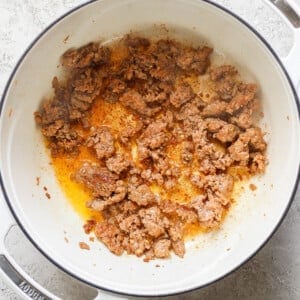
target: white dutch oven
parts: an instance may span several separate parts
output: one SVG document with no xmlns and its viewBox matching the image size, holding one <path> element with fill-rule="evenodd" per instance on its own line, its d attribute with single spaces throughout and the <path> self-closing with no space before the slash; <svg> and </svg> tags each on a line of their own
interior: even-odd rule
<svg viewBox="0 0 300 300">
<path fill-rule="evenodd" d="M 1 141 L 1 182 L 3 197 L 0 203 L 0 262 L 1 272 L 23 297 L 38 299 L 56 298 L 28 277 L 13 260 L 4 247 L 4 237 L 11 225 L 17 222 L 27 236 L 47 258 L 69 274 L 99 289 L 124 294 L 144 296 L 169 295 L 202 287 L 223 277 L 241 265 L 262 247 L 276 229 L 285 215 L 295 193 L 299 174 L 300 149 L 299 138 L 299 111 L 296 93 L 290 78 L 297 84 L 297 70 L 300 66 L 300 31 L 293 28 L 295 44 L 290 54 L 284 61 L 287 71 L 273 50 L 253 28 L 230 12 L 208 1 L 192 0 L 105 0 L 88 3 L 75 9 L 55 22 L 36 39 L 23 56 L 16 67 L 6 87 L 1 105 L 0 135 Z M 167 260 L 146 263 L 133 256 L 113 256 L 101 243 L 92 243 L 90 251 L 83 251 L 78 246 L 78 241 L 88 241 L 82 229 L 82 221 L 65 198 L 57 183 L 39 132 L 34 122 L 33 113 L 37 109 L 42 98 L 51 91 L 50 83 L 53 76 L 59 72 L 58 66 L 60 55 L 70 47 L 79 46 L 94 40 L 108 41 L 131 31 L 138 31 L 153 25 L 165 24 L 170 30 L 170 35 L 192 39 L 203 36 L 218 51 L 231 58 L 242 70 L 246 70 L 260 85 L 264 116 L 261 124 L 267 132 L 269 166 L 265 174 L 252 181 L 259 187 L 254 194 L 246 189 L 230 212 L 220 230 L 201 236 L 187 243 L 187 254 L 183 260 L 177 257 Z M 47 186 L 52 200 L 46 198 L 42 186 Z M 36 177 L 40 177 L 41 184 L 36 186 Z M 155 34 L 166 32 L 162 29 L 157 29 Z M 70 242 L 66 244 L 64 230 Z M 155 268 L 157 263 L 164 267 Z M 62 42 L 69 35 L 67 43 Z"/>
</svg>

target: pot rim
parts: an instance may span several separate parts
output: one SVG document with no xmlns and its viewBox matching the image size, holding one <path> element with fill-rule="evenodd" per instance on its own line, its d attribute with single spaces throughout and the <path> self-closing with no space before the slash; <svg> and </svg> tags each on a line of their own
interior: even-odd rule
<svg viewBox="0 0 300 300">
<path fill-rule="evenodd" d="M 0 186 L 5 200 L 9 208 L 9 209 L 22 231 L 29 240 L 41 254 L 57 267 L 74 278 L 94 288 L 121 295 L 140 297 L 156 297 L 176 295 L 197 290 L 208 286 L 223 279 L 237 270 L 252 258 L 264 247 L 281 225 L 289 210 L 294 199 L 300 179 L 300 163 L 299 161 L 297 176 L 291 195 L 286 208 L 278 222 L 270 234 L 266 237 L 264 241 L 252 254 L 247 257 L 234 268 L 223 275 L 200 286 L 183 290 L 179 292 L 156 294 L 148 294 L 146 295 L 122 292 L 101 286 L 98 285 L 68 270 L 45 252 L 35 241 L 27 230 L 23 227 L 22 222 L 18 217 L 17 213 L 15 213 L 5 189 L 3 177 L 0 169 Z M 300 99 L 297 93 L 287 70 L 274 50 L 267 40 L 250 24 L 235 13 L 223 6 L 210 0 L 196 0 L 205 2 L 214 7 L 221 10 L 234 18 L 256 35 L 262 43 L 268 50 L 280 67 L 284 74 L 287 80 L 297 106 L 298 117 L 300 120 Z M 35 45 L 49 30 L 66 17 L 79 10 L 99 0 L 90 0 L 69 10 L 51 23 L 43 30 L 36 37 L 30 44 L 18 60 L 5 86 L 3 94 L 0 103 L 0 119 L 2 115 L 4 103 L 12 81 L 20 65 L 26 57 L 28 53 Z"/>
</svg>

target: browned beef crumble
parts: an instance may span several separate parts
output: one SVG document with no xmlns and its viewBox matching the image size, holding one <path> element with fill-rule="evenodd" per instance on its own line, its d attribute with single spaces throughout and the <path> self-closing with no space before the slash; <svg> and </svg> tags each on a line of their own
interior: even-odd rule
<svg viewBox="0 0 300 300">
<path fill-rule="evenodd" d="M 259 109 L 256 84 L 242 82 L 236 68 L 230 65 L 210 66 L 210 56 L 213 50 L 209 47 L 191 47 L 169 39 L 154 41 L 138 36 L 127 35 L 124 39 L 112 47 L 104 46 L 98 43 L 91 43 L 80 48 L 68 50 L 61 58 L 62 64 L 66 71 L 66 80 L 62 81 L 55 77 L 52 82 L 54 97 L 43 101 L 35 116 L 36 122 L 47 140 L 53 156 L 77 155 L 84 146 L 92 153 L 95 160 L 82 162 L 81 167 L 70 177 L 91 192 L 92 198 L 85 204 L 93 211 L 101 212 L 102 220 L 88 220 L 84 226 L 85 233 L 94 232 L 96 236 L 112 253 L 119 255 L 126 253 L 144 257 L 145 262 L 155 258 L 168 258 L 172 250 L 179 258 L 185 255 L 185 232 L 190 224 L 209 229 L 218 227 L 231 203 L 235 178 L 229 172 L 230 168 L 241 167 L 249 174 L 263 173 L 267 163 L 265 151 L 267 147 L 262 130 L 255 124 L 255 116 Z M 91 124 L 91 109 L 96 101 L 106 101 L 110 103 L 120 103 L 135 120 L 133 124 L 128 124 L 117 133 L 107 124 Z M 206 102 L 187 79 L 206 75 L 213 90 L 213 96 Z M 184 177 L 188 179 L 198 195 L 182 202 L 176 202 L 172 197 Z M 119 47 L 125 51 L 119 60 L 114 59 L 112 54 Z M 181 150 L 176 160 L 170 154 L 177 147 Z M 159 188 L 167 193 L 155 192 L 155 187 Z M 136 144 L 136 155 L 131 151 Z"/>
</svg>

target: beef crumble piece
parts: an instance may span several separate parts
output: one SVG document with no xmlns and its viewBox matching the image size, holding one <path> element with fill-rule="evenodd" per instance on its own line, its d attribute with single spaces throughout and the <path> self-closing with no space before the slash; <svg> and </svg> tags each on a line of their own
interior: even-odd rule
<svg viewBox="0 0 300 300">
<path fill-rule="evenodd" d="M 127 187 L 123 181 L 121 180 L 116 181 L 116 182 L 114 191 L 112 192 L 110 196 L 100 196 L 94 199 L 87 202 L 86 205 L 89 208 L 98 211 L 103 211 L 106 207 L 116 203 L 122 202 L 121 201 L 126 197 L 127 193 Z"/>
<path fill-rule="evenodd" d="M 152 193 L 150 189 L 146 184 L 142 184 L 137 187 L 133 186 L 129 186 L 129 192 L 128 199 L 136 203 L 140 206 L 146 206 L 150 204 L 152 204 L 156 202 L 156 198 L 154 194 Z"/>
<path fill-rule="evenodd" d="M 139 121 L 135 126 L 129 126 L 123 129 L 120 134 L 119 136 L 119 140 L 124 144 L 128 144 L 132 138 L 133 138 L 140 132 L 143 127 L 143 123 Z"/>
<path fill-rule="evenodd" d="M 125 38 L 125 45 L 128 46 L 129 51 L 132 53 L 134 53 L 138 51 L 143 51 L 147 49 L 150 45 L 150 41 L 146 38 L 135 36 L 127 35 Z"/>
<path fill-rule="evenodd" d="M 220 174 L 216 175 L 210 175 L 206 176 L 203 178 L 198 175 L 192 175 L 191 181 L 202 190 L 203 188 L 208 195 L 209 200 L 215 201 L 220 203 L 224 206 L 225 206 L 230 203 L 230 196 L 232 192 L 234 184 L 234 181 L 232 176 L 228 174 Z"/>
<path fill-rule="evenodd" d="M 253 128 L 248 128 L 245 132 L 241 133 L 238 138 L 228 149 L 229 154 L 234 161 L 239 162 L 239 164 L 243 166 L 247 166 L 251 153 L 255 152 L 257 151 L 263 155 L 266 149 L 266 142 L 264 141 L 263 134 L 260 128 L 256 127 L 251 127 Z M 264 170 L 264 167 L 258 169 Z M 263 161 L 266 162 L 265 158 Z"/>
<path fill-rule="evenodd" d="M 85 204 L 92 214 L 83 227 L 87 234 L 92 232 L 113 254 L 120 255 L 125 253 L 143 257 L 144 261 L 168 258 L 173 253 L 182 258 L 185 254 L 185 239 L 190 229 L 197 228 L 212 230 L 219 226 L 232 202 L 232 193 L 237 176 L 231 176 L 231 170 L 242 169 L 249 175 L 264 173 L 267 163 L 266 153 L 267 147 L 263 132 L 256 124 L 260 110 L 256 84 L 244 82 L 235 67 L 230 65 L 211 66 L 210 57 L 213 49 L 207 46 L 199 47 L 186 45 L 171 39 L 152 41 L 146 38 L 129 34 L 114 45 L 108 47 L 97 43 L 90 43 L 77 49 L 69 49 L 60 59 L 65 72 L 65 80 L 54 77 L 52 81 L 53 96 L 43 102 L 35 115 L 36 123 L 47 140 L 53 159 L 68 158 L 67 166 L 72 170 L 71 179 L 81 185 L 90 196 Z"/>
<path fill-rule="evenodd" d="M 183 258 L 183 257 L 185 253 L 185 246 L 183 238 L 183 227 L 181 223 L 176 222 L 176 223 L 171 224 L 168 229 L 168 233 L 171 240 L 172 248 L 175 254 L 180 257 Z"/>
<path fill-rule="evenodd" d="M 167 140 L 167 136 L 166 131 L 167 123 L 159 120 L 158 121 L 150 124 L 145 130 L 139 138 L 140 143 L 152 150 L 160 147 L 165 144 Z"/>
<path fill-rule="evenodd" d="M 238 127 L 232 124 L 230 124 L 222 120 L 215 118 L 208 118 L 207 120 L 206 118 L 207 126 L 207 130 L 212 133 L 213 133 L 213 137 L 217 139 L 221 142 L 224 143 L 233 142 L 237 137 L 240 131 Z"/>
<path fill-rule="evenodd" d="M 174 107 L 178 108 L 187 102 L 194 98 L 194 94 L 190 85 L 186 84 L 181 84 L 176 87 L 176 89 L 171 93 L 170 97 L 170 101 L 171 103 Z"/>
<path fill-rule="evenodd" d="M 192 71 L 196 73 L 197 74 L 204 74 L 206 70 L 210 63 L 209 58 L 209 57 L 213 50 L 212 48 L 205 46 L 204 47 L 196 49 L 195 48 L 183 49 L 180 52 L 180 53 L 177 58 L 177 65 L 181 68 L 186 71 Z"/>
<path fill-rule="evenodd" d="M 210 77 L 211 79 L 214 83 L 216 92 L 217 92 L 221 99 L 226 100 L 230 100 L 236 93 L 237 87 L 237 83 L 236 76 L 238 73 L 236 69 L 232 66 L 230 65 L 223 65 L 218 67 L 210 69 Z"/>
<path fill-rule="evenodd" d="M 155 159 L 155 157 L 158 152 L 154 151 L 164 146 L 168 139 L 167 130 L 167 123 L 161 120 L 157 120 L 157 121 L 150 124 L 147 127 L 144 131 L 139 137 L 137 141 L 139 159 L 142 161 L 149 157 L 151 157 Z"/>
<path fill-rule="evenodd" d="M 211 228 L 217 227 L 220 223 L 224 209 L 221 204 L 221 203 L 207 199 L 207 196 L 201 195 L 199 195 L 192 200 L 191 205 L 194 209 L 195 208 L 198 214 L 198 217 L 200 224 L 206 227 Z"/>
<path fill-rule="evenodd" d="M 114 173 L 119 174 L 127 170 L 132 164 L 132 163 L 129 158 L 119 153 L 116 154 L 116 155 L 106 160 L 106 165 L 109 170 Z"/>
<path fill-rule="evenodd" d="M 150 236 L 157 238 L 165 233 L 165 228 L 168 224 L 168 219 L 166 218 L 164 219 L 162 214 L 160 210 L 157 206 L 154 206 L 147 209 L 142 209 L 139 211 L 139 215 L 141 218 L 142 223 Z"/>
<path fill-rule="evenodd" d="M 126 92 L 119 98 L 119 101 L 126 107 L 127 107 L 132 110 L 136 113 L 143 116 L 147 116 L 149 117 L 156 113 L 156 112 L 160 110 L 160 108 L 152 108 L 148 107 L 141 94 L 140 95 L 137 91 L 131 90 L 130 90 Z"/>
<path fill-rule="evenodd" d="M 121 255 L 124 251 L 123 242 L 124 238 L 124 234 L 121 231 L 116 225 L 107 223 L 106 221 L 102 222 L 98 222 L 95 229 L 95 234 L 97 238 L 107 246 L 110 251 L 117 255 Z"/>
<path fill-rule="evenodd" d="M 189 141 L 185 141 L 183 145 L 183 149 L 181 155 L 182 161 L 185 163 L 189 163 L 193 160 L 194 144 L 193 142 Z"/>
<path fill-rule="evenodd" d="M 165 258 L 169 257 L 170 254 L 171 242 L 169 239 L 161 239 L 157 241 L 156 241 L 153 247 L 154 249 L 154 253 L 155 257 L 160 258 Z"/>
<path fill-rule="evenodd" d="M 241 111 L 230 118 L 230 121 L 237 126 L 242 129 L 246 129 L 251 127 L 253 124 L 252 113 L 253 115 L 253 110 L 248 108 L 246 108 L 242 110 Z"/>
<path fill-rule="evenodd" d="M 122 80 L 121 79 L 112 77 L 113 78 L 107 78 L 108 84 L 106 85 L 104 90 L 102 94 L 103 99 L 111 103 L 117 102 L 120 96 L 125 92 L 126 88 L 126 83 Z"/>
<path fill-rule="evenodd" d="M 75 129 L 70 126 L 69 119 L 68 111 L 64 104 L 57 100 L 48 100 L 43 102 L 39 111 L 35 113 L 35 119 L 37 124 L 41 127 L 41 131 L 44 136 L 49 140 L 49 144 L 51 151 L 52 155 L 55 156 L 63 152 L 76 152 L 78 147 L 81 143 L 82 139 Z"/>
<path fill-rule="evenodd" d="M 71 88 L 70 98 L 69 115 L 71 120 L 76 121 L 80 120 L 85 117 L 86 113 L 90 108 L 93 102 L 98 95 L 102 86 L 102 79 L 103 75 L 97 71 L 90 69 L 85 69 L 75 72 L 72 79 L 70 82 Z"/>
<path fill-rule="evenodd" d="M 264 154 L 260 152 L 254 152 L 250 153 L 250 172 L 253 174 L 259 174 L 264 172 L 267 164 L 267 160 Z"/>
<path fill-rule="evenodd" d="M 257 89 L 257 85 L 255 84 L 246 84 L 242 83 L 238 86 L 236 95 L 234 96 L 228 104 L 226 111 L 230 114 L 232 114 L 237 111 L 246 106 L 252 101 L 253 101 L 256 95 Z"/>
<path fill-rule="evenodd" d="M 102 126 L 103 127 L 96 128 L 92 128 L 92 131 L 87 140 L 87 145 L 88 147 L 92 147 L 95 151 L 98 158 L 98 159 L 107 158 L 111 157 L 115 151 L 114 142 L 114 138 L 110 131 L 108 127 Z"/>
<path fill-rule="evenodd" d="M 94 220 L 87 220 L 85 224 L 83 226 L 85 233 L 87 234 L 91 233 L 94 229 L 96 224 L 96 221 Z"/>
<path fill-rule="evenodd" d="M 84 163 L 80 169 L 72 176 L 74 180 L 84 185 L 92 191 L 95 197 L 101 196 L 99 197 L 109 197 L 115 191 L 117 186 L 116 183 L 118 179 L 118 175 L 111 172 L 106 168 L 97 165 L 93 165 L 89 163 Z"/>
<path fill-rule="evenodd" d="M 222 101 L 216 98 L 203 109 L 202 114 L 203 117 L 218 117 L 226 115 L 227 111 L 228 103 L 224 101 Z"/>
<path fill-rule="evenodd" d="M 164 83 L 168 82 L 169 83 L 173 83 L 176 78 L 176 74 L 179 70 L 176 66 L 176 62 L 177 56 L 181 46 L 176 42 L 172 40 L 160 40 L 155 44 L 151 55 L 153 59 L 153 66 L 149 72 L 151 77 L 159 81 Z"/>
<path fill-rule="evenodd" d="M 197 223 L 198 220 L 196 212 L 188 205 L 186 204 L 181 204 L 174 202 L 170 200 L 165 200 L 167 201 L 161 201 L 160 206 L 160 207 L 163 212 L 164 213 L 172 218 L 174 217 L 187 224 Z"/>
<path fill-rule="evenodd" d="M 66 52 L 62 57 L 62 66 L 70 68 L 83 68 L 91 66 L 93 64 L 101 64 L 108 63 L 110 59 L 110 52 L 109 48 L 103 47 L 96 43 L 90 43 L 78 49 L 71 49 Z"/>
</svg>

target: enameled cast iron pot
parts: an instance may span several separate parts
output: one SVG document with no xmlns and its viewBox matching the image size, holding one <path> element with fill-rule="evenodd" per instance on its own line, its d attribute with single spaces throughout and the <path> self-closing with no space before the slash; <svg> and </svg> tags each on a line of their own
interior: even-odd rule
<svg viewBox="0 0 300 300">
<path fill-rule="evenodd" d="M 285 215 L 295 194 L 299 174 L 300 146 L 299 106 L 295 87 L 298 83 L 297 70 L 300 66 L 300 29 L 293 28 L 295 43 L 288 57 L 280 60 L 271 47 L 251 26 L 227 10 L 208 1 L 194 0 L 103 0 L 87 3 L 71 11 L 50 25 L 29 47 L 16 66 L 4 92 L 1 104 L 0 135 L 1 143 L 1 184 L 2 190 L 0 206 L 0 272 L 23 297 L 38 299 L 56 298 L 35 282 L 16 264 L 4 247 L 4 238 L 9 228 L 16 222 L 33 243 L 49 260 L 71 275 L 99 289 L 122 294 L 143 296 L 170 295 L 202 287 L 224 277 L 253 256 L 266 242 L 275 231 Z M 57 66 L 60 57 L 68 48 L 80 46 L 95 40 L 110 41 L 132 31 L 164 36 L 168 27 L 168 35 L 193 42 L 202 37 L 214 46 L 216 51 L 230 58 L 241 70 L 245 70 L 260 86 L 264 116 L 260 124 L 267 133 L 269 163 L 265 175 L 251 180 L 258 188 L 254 194 L 246 189 L 233 207 L 220 230 L 200 236 L 187 244 L 187 252 L 184 259 L 176 257 L 158 262 L 165 267 L 156 268 L 157 260 L 146 263 L 133 256 L 114 256 L 101 243 L 92 243 L 90 251 L 83 251 L 78 246 L 78 242 L 88 240 L 82 229 L 82 221 L 69 204 L 55 179 L 40 133 L 34 122 L 33 113 L 38 107 L 42 98 L 51 92 L 51 79 L 61 71 Z M 47 186 L 52 200 L 46 200 L 42 186 Z M 65 230 L 71 242 L 66 243 L 64 239 Z M 36 177 L 40 177 L 41 185 L 36 186 Z M 65 36 L 69 36 L 68 42 L 64 42 Z M 101 299 L 115 296 L 107 295 Z"/>
</svg>

